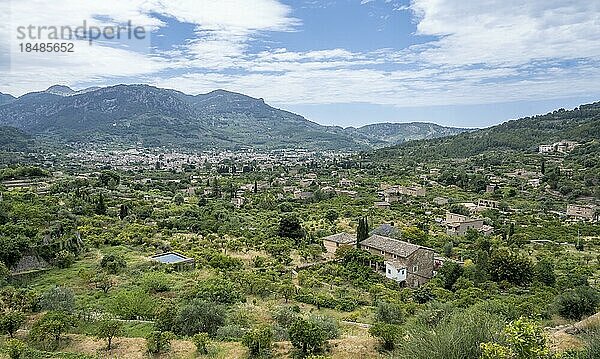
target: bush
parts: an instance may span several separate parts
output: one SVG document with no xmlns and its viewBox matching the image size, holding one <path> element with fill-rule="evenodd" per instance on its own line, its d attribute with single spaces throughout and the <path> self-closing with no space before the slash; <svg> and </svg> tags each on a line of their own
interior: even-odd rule
<svg viewBox="0 0 600 359">
<path fill-rule="evenodd" d="M 155 299 L 150 296 L 146 293 L 140 290 L 135 291 L 121 291 L 117 293 L 110 304 L 111 312 L 123 319 L 133 320 L 134 319 L 151 319 L 155 316 L 156 303 Z"/>
<path fill-rule="evenodd" d="M 101 268 L 102 268 L 110 274 L 115 274 L 119 273 L 122 269 L 126 268 L 126 261 L 122 256 L 114 254 L 108 254 L 102 258 L 100 264 Z"/>
<path fill-rule="evenodd" d="M 217 331 L 217 329 L 223 325 L 225 321 L 225 308 L 220 305 L 200 300 L 196 300 L 182 307 L 178 311 L 175 320 L 174 327 L 177 333 L 182 335 L 191 336 L 198 333 L 208 333 L 211 337 L 215 335 Z"/>
<path fill-rule="evenodd" d="M 28 348 L 26 344 L 20 340 L 11 338 L 4 343 L 5 352 L 10 359 L 26 359 L 25 354 Z"/>
<path fill-rule="evenodd" d="M 391 324 L 403 324 L 404 320 L 406 314 L 404 309 L 401 305 L 394 303 L 381 302 L 377 304 L 376 313 L 376 321 Z"/>
<path fill-rule="evenodd" d="M 549 354 L 548 343 L 542 327 L 531 321 L 522 318 L 511 323 L 505 327 L 504 332 L 508 346 L 516 356 L 518 359 L 530 359 L 545 358 Z"/>
<path fill-rule="evenodd" d="M 430 328 L 414 323 L 406 324 L 404 328 L 406 335 L 397 343 L 398 349 L 395 353 L 398 359 L 452 359 L 479 358 L 481 353 L 480 343 L 492 341 L 503 328 L 503 322 L 500 318 L 478 310 L 468 309 L 452 313 Z"/>
<path fill-rule="evenodd" d="M 162 331 L 175 331 L 174 327 L 178 308 L 171 303 L 167 303 L 156 309 L 155 315 L 155 321 L 154 325 L 157 330 Z"/>
<path fill-rule="evenodd" d="M 379 322 L 369 328 L 369 334 L 377 338 L 381 341 L 382 345 L 385 350 L 392 350 L 395 348 L 396 342 L 400 336 L 401 328 L 397 325 Z"/>
<path fill-rule="evenodd" d="M 600 302 L 600 295 L 597 290 L 588 286 L 581 286 L 560 294 L 557 298 L 557 306 L 559 314 L 565 318 L 569 319 L 580 320 L 582 317 L 594 314 Z"/>
<path fill-rule="evenodd" d="M 297 319 L 291 326 L 288 332 L 290 340 L 293 346 L 303 354 L 308 354 L 320 352 L 323 348 L 323 346 L 326 342 L 326 333 L 314 323 L 310 321 L 302 319 Z"/>
<path fill-rule="evenodd" d="M 26 317 L 23 313 L 16 311 L 7 311 L 0 313 L 0 332 L 8 334 L 13 339 L 14 335 L 20 327 L 25 321 Z"/>
<path fill-rule="evenodd" d="M 251 357 L 264 357 L 270 355 L 273 338 L 273 333 L 270 327 L 265 326 L 263 327 L 255 328 L 244 335 L 242 340 L 242 344 L 248 348 Z"/>
<path fill-rule="evenodd" d="M 555 268 L 554 264 L 551 260 L 547 259 L 543 259 L 536 263 L 534 268 L 535 272 L 535 277 L 537 281 L 547 286 L 554 286 L 556 282 Z"/>
<path fill-rule="evenodd" d="M 491 276 L 494 281 L 499 282 L 506 281 L 516 285 L 524 285 L 530 283 L 533 278 L 534 273 L 533 266 L 530 259 L 528 257 L 517 251 L 504 249 L 500 249 L 493 253 L 491 258 L 489 267 Z"/>
<path fill-rule="evenodd" d="M 327 340 L 339 338 L 339 327 L 337 322 L 333 318 L 324 316 L 311 316 L 308 320 L 312 323 L 322 331 L 323 331 Z"/>
<path fill-rule="evenodd" d="M 300 318 L 300 308 L 297 306 L 281 306 L 276 309 L 272 314 L 273 317 L 277 324 L 286 330 L 290 328 L 293 323 Z"/>
<path fill-rule="evenodd" d="M 57 252 L 53 260 L 54 264 L 59 268 L 68 268 L 72 266 L 74 264 L 75 260 L 75 255 L 72 253 L 66 250 L 62 250 L 62 251 Z"/>
<path fill-rule="evenodd" d="M 68 313 L 72 313 L 75 308 L 75 298 L 73 290 L 69 288 L 65 287 L 59 287 L 57 286 L 44 293 L 40 301 L 40 305 L 43 310 L 52 311 L 56 311 Z"/>
<path fill-rule="evenodd" d="M 215 335 L 217 340 L 227 342 L 240 341 L 243 337 L 246 331 L 242 326 L 235 324 L 228 324 L 218 328 Z"/>
<path fill-rule="evenodd" d="M 226 278 L 211 278 L 199 284 L 196 289 L 196 297 L 217 303 L 232 304 L 243 300 L 244 297 L 235 284 Z"/>
<path fill-rule="evenodd" d="M 62 312 L 49 312 L 34 323 L 29 333 L 30 338 L 35 342 L 44 345 L 50 344 L 52 349 L 54 349 L 60 346 L 60 341 L 64 333 L 74 325 L 74 321 L 71 316 Z"/>
<path fill-rule="evenodd" d="M 150 354 L 158 354 L 169 350 L 171 343 L 175 336 L 171 332 L 167 332 L 153 331 L 146 337 L 146 341 L 147 349 Z"/>
<path fill-rule="evenodd" d="M 551 356 L 546 336 L 542 327 L 533 322 L 523 318 L 512 322 L 505 327 L 503 331 L 502 343 L 496 343 L 490 342 L 481 344 L 481 359 L 543 359 L 558 358 L 559 356 Z M 568 356 L 560 356 L 562 358 L 568 358 Z"/>
<path fill-rule="evenodd" d="M 440 269 L 438 274 L 442 281 L 443 287 L 448 290 L 452 290 L 454 285 L 458 279 L 462 276 L 463 272 L 463 268 L 461 265 L 454 262 L 446 262 Z"/>
<path fill-rule="evenodd" d="M 146 273 L 142 279 L 142 286 L 144 290 L 150 293 L 158 293 L 170 291 L 171 287 L 169 281 L 166 275 L 156 272 L 158 273 Z"/>
<path fill-rule="evenodd" d="M 508 348 L 499 344 L 495 343 L 482 343 L 480 346 L 482 354 L 481 355 L 481 359 L 510 359 L 514 358 L 514 353 Z"/>
<path fill-rule="evenodd" d="M 209 350 L 210 340 L 208 333 L 197 333 L 192 337 L 192 341 L 196 347 L 198 353 L 204 355 L 208 354 Z"/>
</svg>

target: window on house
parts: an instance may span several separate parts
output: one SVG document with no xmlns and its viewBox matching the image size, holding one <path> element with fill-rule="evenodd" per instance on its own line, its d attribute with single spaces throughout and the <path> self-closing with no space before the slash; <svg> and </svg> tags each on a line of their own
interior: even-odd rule
<svg viewBox="0 0 600 359">
<path fill-rule="evenodd" d="M 391 274 L 391 269 L 389 269 L 387 270 L 388 274 Z"/>
<path fill-rule="evenodd" d="M 385 252 L 384 251 L 380 251 L 381 256 L 382 255 L 385 255 Z"/>
<path fill-rule="evenodd" d="M 394 254 L 393 257 L 395 259 L 397 259 L 397 255 Z"/>
<path fill-rule="evenodd" d="M 413 266 L 413 272 L 417 272 L 419 268 L 418 266 Z"/>
</svg>

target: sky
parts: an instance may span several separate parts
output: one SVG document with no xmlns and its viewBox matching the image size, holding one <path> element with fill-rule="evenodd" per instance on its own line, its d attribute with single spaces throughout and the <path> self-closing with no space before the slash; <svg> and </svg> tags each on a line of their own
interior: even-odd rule
<svg viewBox="0 0 600 359">
<path fill-rule="evenodd" d="M 123 83 L 145 83 L 193 94 L 204 93 L 220 88 L 263 99 L 273 106 L 293 111 L 321 124 L 345 126 L 358 126 L 370 123 L 424 121 L 459 127 L 485 127 L 511 119 L 600 100 L 600 1 L 578 0 L 481 0 L 477 1 L 431 0 L 105 0 L 0 0 L 0 92 L 19 95 L 61 84 L 77 89 Z M 128 23 L 146 28 L 147 35 L 144 39 L 122 40 L 73 40 L 75 51 L 68 53 L 20 52 L 20 44 L 37 41 L 29 37 L 17 39 L 19 26 L 80 26 L 85 19 L 87 25 L 103 29 Z"/>
</svg>

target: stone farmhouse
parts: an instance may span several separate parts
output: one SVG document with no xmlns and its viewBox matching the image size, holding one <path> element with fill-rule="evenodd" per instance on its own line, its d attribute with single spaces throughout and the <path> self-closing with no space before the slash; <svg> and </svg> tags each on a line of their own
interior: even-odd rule
<svg viewBox="0 0 600 359">
<path fill-rule="evenodd" d="M 375 255 L 379 255 L 384 258 L 385 270 L 385 276 L 390 279 L 394 280 L 404 286 L 417 287 L 429 281 L 434 276 L 434 250 L 426 247 L 420 246 L 396 239 L 378 235 L 373 235 L 359 243 L 359 247 L 370 252 Z M 380 269 L 376 264 L 376 271 Z"/>
<path fill-rule="evenodd" d="M 584 205 L 568 204 L 566 212 L 567 216 L 575 218 L 593 221 L 598 219 L 598 207 L 590 205 Z"/>
<path fill-rule="evenodd" d="M 474 229 L 485 235 L 489 235 L 493 233 L 493 229 L 491 226 L 485 225 L 483 219 L 473 219 L 467 216 L 449 212 L 447 212 L 446 215 L 445 226 L 446 224 L 446 231 L 448 235 L 457 235 L 461 236 L 466 234 L 469 229 Z"/>
<path fill-rule="evenodd" d="M 356 247 L 357 239 L 355 235 L 348 234 L 348 233 L 343 232 L 337 234 L 331 235 L 323 238 L 323 245 L 325 249 L 327 254 L 334 255 L 339 247 L 343 246 L 347 246 Z"/>
</svg>

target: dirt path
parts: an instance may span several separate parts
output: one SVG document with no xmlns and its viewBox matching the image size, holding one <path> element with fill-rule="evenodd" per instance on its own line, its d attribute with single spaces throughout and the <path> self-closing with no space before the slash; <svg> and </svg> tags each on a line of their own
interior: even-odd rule
<svg viewBox="0 0 600 359">
<path fill-rule="evenodd" d="M 600 312 L 573 324 L 550 329 L 551 333 L 550 338 L 555 348 L 562 350 L 580 348 L 583 344 L 580 339 L 574 336 L 584 330 L 593 326 L 600 326 Z"/>
</svg>

